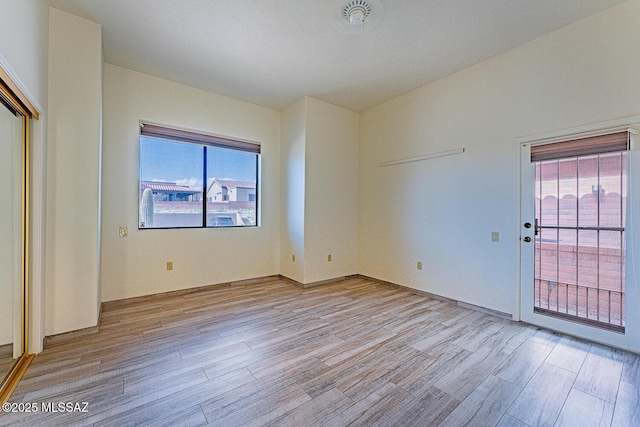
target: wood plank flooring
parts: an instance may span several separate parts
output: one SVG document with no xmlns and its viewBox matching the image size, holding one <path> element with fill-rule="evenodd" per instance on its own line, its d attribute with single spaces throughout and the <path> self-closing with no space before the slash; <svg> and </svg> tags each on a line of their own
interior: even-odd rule
<svg viewBox="0 0 640 427">
<path fill-rule="evenodd" d="M 354 278 L 305 290 L 276 277 L 266 282 L 196 290 L 105 304 L 98 330 L 52 337 L 41 354 L 37 356 L 10 401 L 36 404 L 37 413 L 1 413 L 0 425 L 189 426 L 211 425 L 228 426 L 495 426 L 640 426 L 640 358 L 636 355 L 549 332 L 418 295 L 362 278 Z M 42 412 L 42 403 L 88 402 L 87 412 Z"/>
</svg>

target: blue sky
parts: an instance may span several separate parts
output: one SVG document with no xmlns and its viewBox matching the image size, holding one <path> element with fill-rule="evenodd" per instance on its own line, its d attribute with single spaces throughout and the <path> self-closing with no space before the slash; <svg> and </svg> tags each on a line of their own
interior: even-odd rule
<svg viewBox="0 0 640 427">
<path fill-rule="evenodd" d="M 203 150 L 202 146 L 181 143 L 151 138 L 140 137 L 139 153 L 140 163 L 140 179 L 144 181 L 164 181 L 175 182 L 182 185 L 188 185 L 193 188 L 202 188 L 202 166 Z M 207 150 L 207 160 L 208 178 L 229 179 L 252 182 L 256 181 L 255 172 L 256 158 L 255 154 L 210 147 Z"/>
</svg>

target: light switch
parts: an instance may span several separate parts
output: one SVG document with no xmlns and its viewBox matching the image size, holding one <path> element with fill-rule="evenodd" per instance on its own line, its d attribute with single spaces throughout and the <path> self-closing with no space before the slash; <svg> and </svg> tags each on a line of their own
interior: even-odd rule
<svg viewBox="0 0 640 427">
<path fill-rule="evenodd" d="M 128 227 L 124 226 L 120 226 L 122 227 L 119 227 L 119 236 L 122 237 L 127 237 L 128 235 Z"/>
</svg>

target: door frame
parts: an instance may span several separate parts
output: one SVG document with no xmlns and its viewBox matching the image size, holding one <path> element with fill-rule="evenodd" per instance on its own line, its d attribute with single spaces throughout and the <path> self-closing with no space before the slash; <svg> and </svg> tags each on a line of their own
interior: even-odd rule
<svg viewBox="0 0 640 427">
<path fill-rule="evenodd" d="M 628 155 L 628 191 L 626 237 L 627 245 L 626 280 L 626 326 L 624 334 L 564 320 L 537 313 L 533 311 L 533 275 L 533 249 L 534 241 L 528 243 L 522 242 L 525 236 L 533 237 L 533 228 L 525 229 L 523 225 L 526 220 L 534 224 L 534 218 L 527 217 L 525 210 L 531 206 L 532 200 L 524 200 L 534 194 L 523 190 L 525 179 L 524 174 L 533 172 L 525 170 L 528 164 L 527 156 L 531 145 L 564 141 L 628 130 L 640 131 L 640 115 L 576 127 L 516 138 L 517 150 L 517 183 L 516 246 L 517 250 L 516 283 L 516 298 L 514 310 L 514 320 L 520 321 L 570 335 L 633 351 L 640 352 L 640 309 L 633 310 L 633 306 L 640 307 L 640 292 L 638 280 L 640 276 L 640 262 L 634 263 L 634 252 L 640 249 L 635 247 L 640 240 L 640 139 L 638 135 L 631 134 L 631 145 Z M 530 250 L 523 245 L 532 245 Z M 526 267 L 529 262 L 531 267 Z"/>
</svg>

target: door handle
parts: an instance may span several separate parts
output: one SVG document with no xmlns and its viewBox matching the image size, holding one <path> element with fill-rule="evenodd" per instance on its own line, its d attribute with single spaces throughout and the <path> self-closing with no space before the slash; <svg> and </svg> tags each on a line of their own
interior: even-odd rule
<svg viewBox="0 0 640 427">
<path fill-rule="evenodd" d="M 522 239 L 526 242 L 531 242 L 532 238 L 531 240 L 531 237 L 527 236 Z"/>
</svg>

